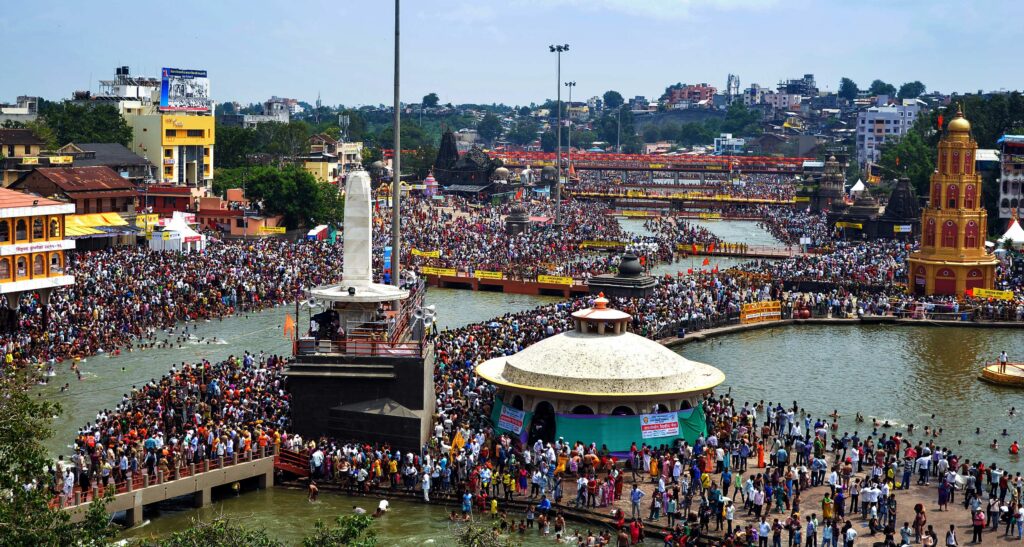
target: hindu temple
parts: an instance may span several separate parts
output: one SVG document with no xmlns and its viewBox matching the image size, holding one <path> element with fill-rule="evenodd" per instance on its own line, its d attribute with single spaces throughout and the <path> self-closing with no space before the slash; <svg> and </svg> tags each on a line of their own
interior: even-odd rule
<svg viewBox="0 0 1024 547">
<path fill-rule="evenodd" d="M 931 177 L 929 202 L 921 217 L 922 236 L 920 250 L 911 254 L 907 261 L 914 294 L 922 295 L 963 295 L 969 288 L 993 288 L 998 259 L 986 251 L 987 213 L 982 204 L 981 179 L 975 168 L 975 157 L 978 146 L 971 134 L 971 125 L 960 110 L 949 123 L 945 134 L 939 142 L 937 168 Z"/>
</svg>

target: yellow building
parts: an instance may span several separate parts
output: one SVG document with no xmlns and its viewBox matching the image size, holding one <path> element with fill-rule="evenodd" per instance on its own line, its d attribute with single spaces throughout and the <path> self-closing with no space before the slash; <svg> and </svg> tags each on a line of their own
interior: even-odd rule
<svg viewBox="0 0 1024 547">
<path fill-rule="evenodd" d="M 45 301 L 51 288 L 74 284 L 74 276 L 66 275 L 64 252 L 75 248 L 75 241 L 65 238 L 65 218 L 76 210 L 74 205 L 7 189 L 0 189 L 0 294 L 16 296 L 27 291 L 40 291 Z M 9 300 L 8 305 L 15 305 Z"/>
<path fill-rule="evenodd" d="M 125 119 L 133 131 L 132 151 L 159 165 L 159 182 L 194 187 L 210 187 L 213 179 L 213 159 L 215 139 L 215 125 L 213 116 L 178 113 L 156 113 L 145 114 L 126 114 Z"/>
<path fill-rule="evenodd" d="M 921 224 L 922 238 L 920 249 L 908 258 L 909 274 L 914 295 L 961 295 L 971 288 L 993 288 L 998 259 L 986 252 L 987 214 L 982 204 L 981 179 L 975 168 L 977 143 L 970 134 L 970 124 L 958 109 L 956 116 L 948 123 L 946 135 L 939 142 L 937 168 L 931 178 L 929 205 L 923 209 Z"/>
</svg>

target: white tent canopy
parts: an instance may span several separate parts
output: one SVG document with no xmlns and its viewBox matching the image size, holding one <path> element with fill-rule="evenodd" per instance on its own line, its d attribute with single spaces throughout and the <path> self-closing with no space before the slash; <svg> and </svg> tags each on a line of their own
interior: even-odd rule
<svg viewBox="0 0 1024 547">
<path fill-rule="evenodd" d="M 850 190 L 850 196 L 857 196 L 864 192 L 866 188 L 862 180 L 858 179 L 857 181 Z"/>
<path fill-rule="evenodd" d="M 207 237 L 197 232 L 189 226 L 184 213 L 175 212 L 171 218 L 164 221 L 161 226 L 155 227 L 149 242 L 150 250 L 188 252 L 205 250 Z"/>
<path fill-rule="evenodd" d="M 1001 242 L 1008 240 L 1016 248 L 1020 248 L 1023 243 L 1024 245 L 1024 230 L 1020 225 L 1018 219 L 1014 218 L 1010 220 L 1010 224 L 1007 230 L 999 240 Z"/>
</svg>

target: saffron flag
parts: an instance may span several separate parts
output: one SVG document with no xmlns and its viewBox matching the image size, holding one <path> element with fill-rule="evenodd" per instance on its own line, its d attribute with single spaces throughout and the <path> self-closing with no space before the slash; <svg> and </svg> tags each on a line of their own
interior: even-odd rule
<svg viewBox="0 0 1024 547">
<path fill-rule="evenodd" d="M 688 268 L 687 271 L 688 274 L 693 274 L 693 270 L 692 268 Z"/>
<path fill-rule="evenodd" d="M 713 269 L 713 273 L 718 273 L 719 271 L 719 267 L 717 263 Z"/>
<path fill-rule="evenodd" d="M 287 337 L 294 335 L 296 328 L 295 322 L 290 314 L 286 314 L 284 325 L 284 335 Z"/>
<path fill-rule="evenodd" d="M 710 264 L 709 258 L 705 258 L 702 263 L 702 266 L 709 266 Z"/>
<path fill-rule="evenodd" d="M 692 245 L 692 253 L 695 254 L 697 253 L 697 247 L 695 243 L 693 244 Z"/>
<path fill-rule="evenodd" d="M 708 249 L 708 253 L 713 253 L 715 248 L 715 243 L 713 242 L 709 245 Z"/>
<path fill-rule="evenodd" d="M 944 118 L 942 114 L 938 114 L 938 130 L 942 131 L 944 124 Z"/>
</svg>

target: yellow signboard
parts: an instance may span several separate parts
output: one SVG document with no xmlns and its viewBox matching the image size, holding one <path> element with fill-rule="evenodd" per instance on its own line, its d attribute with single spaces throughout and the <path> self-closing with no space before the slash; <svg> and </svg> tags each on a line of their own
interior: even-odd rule
<svg viewBox="0 0 1024 547">
<path fill-rule="evenodd" d="M 794 202 L 802 203 L 803 202 L 809 202 L 811 197 L 807 196 L 797 196 L 794 198 Z"/>
<path fill-rule="evenodd" d="M 427 251 L 419 250 L 421 249 L 412 248 L 410 251 L 412 255 L 417 256 L 432 258 L 439 258 L 441 254 L 439 250 Z"/>
<path fill-rule="evenodd" d="M 50 165 L 67 164 L 73 164 L 73 156 L 52 156 L 48 158 Z"/>
<path fill-rule="evenodd" d="M 457 276 L 457 271 L 453 268 L 422 267 L 420 270 L 421 274 L 426 275 L 449 276 Z"/>
<path fill-rule="evenodd" d="M 980 298 L 993 298 L 1003 300 L 1012 300 L 1015 294 L 1011 291 L 995 290 L 979 288 L 975 288 L 970 291 L 972 296 Z"/>
<path fill-rule="evenodd" d="M 842 222 L 836 222 L 835 226 L 842 228 L 863 229 L 863 223 L 859 223 L 840 221 Z"/>
<path fill-rule="evenodd" d="M 171 232 L 166 231 L 162 231 L 161 234 L 162 240 L 170 240 L 171 238 Z"/>
<path fill-rule="evenodd" d="M 721 213 L 699 213 L 698 218 L 706 220 L 718 220 L 722 218 Z"/>
<path fill-rule="evenodd" d="M 25 157 L 20 159 L 21 163 L 24 165 L 37 165 L 39 162 L 39 158 L 35 157 Z"/>
<path fill-rule="evenodd" d="M 262 226 L 258 228 L 260 233 L 265 233 L 282 234 L 286 233 L 286 227 L 282 226 L 272 227 L 266 226 Z"/>
<path fill-rule="evenodd" d="M 615 248 L 622 247 L 626 244 L 618 241 L 604 240 L 586 240 L 581 243 L 580 247 L 585 249 L 586 248 L 591 248 L 595 247 L 602 248 Z"/>
<path fill-rule="evenodd" d="M 497 271 L 475 270 L 473 275 L 478 279 L 497 279 L 499 280 L 503 278 L 503 274 L 501 271 Z"/>
<path fill-rule="evenodd" d="M 742 324 L 781 320 L 781 303 L 778 301 L 767 301 L 765 302 L 757 302 L 744 304 L 741 311 L 740 319 Z"/>
<path fill-rule="evenodd" d="M 622 216 L 629 217 L 652 217 L 657 216 L 657 213 L 649 211 L 643 211 L 627 210 L 622 212 Z"/>
<path fill-rule="evenodd" d="M 540 283 L 544 283 L 564 285 L 573 285 L 573 277 L 556 276 L 544 275 L 539 275 L 536 280 Z"/>
</svg>

